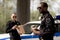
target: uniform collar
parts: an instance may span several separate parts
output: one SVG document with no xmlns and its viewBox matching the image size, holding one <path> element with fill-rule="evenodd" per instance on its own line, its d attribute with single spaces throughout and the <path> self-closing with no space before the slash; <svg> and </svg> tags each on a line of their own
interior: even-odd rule
<svg viewBox="0 0 60 40">
<path fill-rule="evenodd" d="M 45 15 L 49 13 L 48 11 L 44 11 L 46 12 L 42 12 L 42 15 Z"/>
<path fill-rule="evenodd" d="M 43 12 L 41 18 L 42 19 L 46 17 L 49 13 L 48 10 L 47 12 Z"/>
</svg>

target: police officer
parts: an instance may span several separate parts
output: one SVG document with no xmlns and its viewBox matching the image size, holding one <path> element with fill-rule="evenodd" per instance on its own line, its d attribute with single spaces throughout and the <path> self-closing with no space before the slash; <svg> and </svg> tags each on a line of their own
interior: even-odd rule
<svg viewBox="0 0 60 40">
<path fill-rule="evenodd" d="M 10 35 L 10 40 L 21 40 L 20 36 L 17 31 L 16 28 L 17 27 L 19 27 L 17 26 L 21 24 L 17 21 L 17 18 L 16 13 L 12 13 L 14 14 L 11 14 L 11 20 L 8 21 L 6 27 L 6 33 L 9 33 Z"/>
<path fill-rule="evenodd" d="M 41 17 L 41 21 L 40 30 L 38 31 L 36 30 L 36 26 L 35 28 L 31 27 L 32 31 L 33 33 L 34 31 L 34 33 L 39 35 L 39 38 L 41 36 L 43 40 L 53 40 L 53 35 L 55 31 L 54 24 L 54 20 L 52 16 L 50 14 L 48 10 L 48 4 L 44 2 L 41 2 L 38 7 L 39 8 L 37 8 L 42 15 Z"/>
</svg>

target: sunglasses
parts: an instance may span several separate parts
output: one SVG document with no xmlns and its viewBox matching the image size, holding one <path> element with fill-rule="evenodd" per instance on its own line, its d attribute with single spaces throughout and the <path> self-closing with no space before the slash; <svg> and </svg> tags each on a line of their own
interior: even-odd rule
<svg viewBox="0 0 60 40">
<path fill-rule="evenodd" d="M 41 9 L 41 7 L 37 7 L 37 9 Z"/>
<path fill-rule="evenodd" d="M 13 18 L 16 18 L 18 16 L 13 16 Z"/>
</svg>

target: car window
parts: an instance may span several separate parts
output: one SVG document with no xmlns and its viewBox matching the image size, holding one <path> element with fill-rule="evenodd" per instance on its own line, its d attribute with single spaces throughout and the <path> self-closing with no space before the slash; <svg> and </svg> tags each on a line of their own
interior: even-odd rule
<svg viewBox="0 0 60 40">
<path fill-rule="evenodd" d="M 24 26 L 25 33 L 27 34 L 31 34 L 32 33 L 31 28 L 32 25 L 34 25 L 34 27 L 37 27 L 41 24 L 28 24 Z"/>
<path fill-rule="evenodd" d="M 56 29 L 56 32 L 60 32 L 60 23 L 56 23 L 55 25 Z"/>
<path fill-rule="evenodd" d="M 56 32 L 60 32 L 60 20 L 55 20 L 55 22 Z"/>
</svg>

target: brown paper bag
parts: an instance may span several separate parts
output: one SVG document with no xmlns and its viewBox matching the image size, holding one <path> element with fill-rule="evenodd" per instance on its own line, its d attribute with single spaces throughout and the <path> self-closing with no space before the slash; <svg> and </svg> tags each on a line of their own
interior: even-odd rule
<svg viewBox="0 0 60 40">
<path fill-rule="evenodd" d="M 24 25 L 19 25 L 16 29 L 17 31 L 20 35 L 25 33 L 23 26 Z"/>
</svg>

